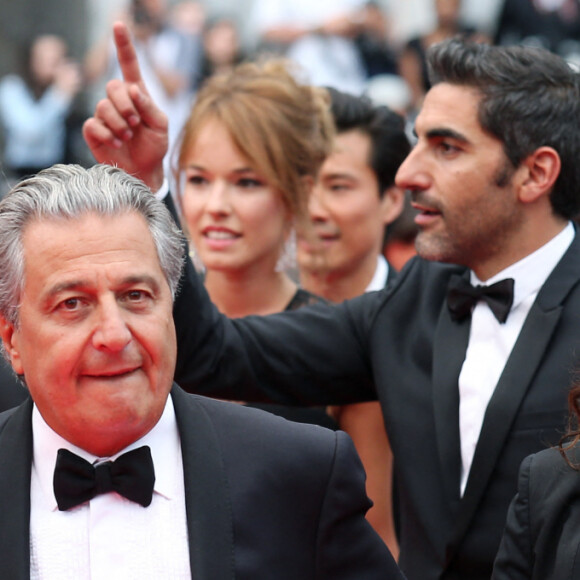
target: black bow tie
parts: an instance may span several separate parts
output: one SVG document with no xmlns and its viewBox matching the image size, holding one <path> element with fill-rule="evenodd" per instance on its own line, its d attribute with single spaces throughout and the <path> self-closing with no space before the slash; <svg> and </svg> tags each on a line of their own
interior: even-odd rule
<svg viewBox="0 0 580 580">
<path fill-rule="evenodd" d="M 82 458 L 65 449 L 58 450 L 53 482 L 55 496 L 60 511 L 64 511 L 90 500 L 98 495 L 114 491 L 130 500 L 147 507 L 151 503 L 155 479 L 153 463 L 149 446 L 143 446 L 119 456 L 117 460 L 104 462 L 95 466 Z"/>
<path fill-rule="evenodd" d="M 500 323 L 505 323 L 513 302 L 514 280 L 510 278 L 502 280 L 489 286 L 473 286 L 462 276 L 458 275 L 454 275 L 450 280 L 447 297 L 448 306 L 453 320 L 458 321 L 466 317 L 471 313 L 472 309 L 479 300 L 485 300 L 495 316 Z"/>
</svg>

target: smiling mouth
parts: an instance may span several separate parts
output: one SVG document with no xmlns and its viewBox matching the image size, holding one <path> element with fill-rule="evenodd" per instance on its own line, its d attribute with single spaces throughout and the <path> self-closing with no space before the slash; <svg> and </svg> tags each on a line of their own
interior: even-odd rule
<svg viewBox="0 0 580 580">
<path fill-rule="evenodd" d="M 233 232 L 221 230 L 210 230 L 203 233 L 204 237 L 214 240 L 226 240 L 235 239 L 240 237 L 240 235 Z"/>
</svg>

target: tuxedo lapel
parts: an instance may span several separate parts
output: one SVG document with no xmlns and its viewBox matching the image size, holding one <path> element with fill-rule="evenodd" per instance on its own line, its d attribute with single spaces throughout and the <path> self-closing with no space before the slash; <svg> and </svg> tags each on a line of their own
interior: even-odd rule
<svg viewBox="0 0 580 580">
<path fill-rule="evenodd" d="M 580 243 L 576 237 L 571 247 L 554 270 L 541 289 L 528 315 L 487 408 L 480 436 L 475 451 L 472 465 L 464 496 L 461 502 L 460 514 L 456 522 L 453 544 L 457 544 L 465 533 L 486 489 L 489 480 L 498 460 L 524 397 L 539 366 L 561 316 L 564 301 L 569 293 L 580 281 L 580 264 L 577 259 Z"/>
<path fill-rule="evenodd" d="M 188 395 L 175 385 L 172 394 L 181 440 L 183 460 L 187 515 L 192 577 L 207 580 L 225 580 L 235 578 L 235 573 L 232 510 L 225 469 L 222 460 L 222 451 L 211 420 L 195 396 Z"/>
<path fill-rule="evenodd" d="M 29 579 L 30 575 L 29 529 L 30 519 L 30 491 L 32 452 L 32 428 L 31 424 L 32 402 L 30 399 L 18 407 L 7 420 L 3 429 L 0 433 L 0 512 L 2 519 L 0 530 L 0 548 L 1 576 L 12 580 Z"/>
<path fill-rule="evenodd" d="M 388 261 L 387 263 L 387 267 L 388 267 L 387 273 L 387 277 L 384 288 L 388 286 L 395 281 L 398 275 L 398 273 L 392 265 Z"/>
<path fill-rule="evenodd" d="M 231 508 L 224 467 L 221 461 L 221 450 L 210 419 L 195 397 L 186 394 L 174 385 L 172 394 L 180 435 L 182 448 L 192 577 L 207 580 L 226 580 L 235 578 L 233 555 L 233 526 Z M 30 579 L 29 525 L 30 519 L 30 486 L 32 455 L 32 427 L 31 422 L 32 402 L 29 398 L 6 421 L 0 433 L 0 512 L 2 519 L 0 530 L 0 548 L 1 576 L 11 580 Z"/>
<path fill-rule="evenodd" d="M 465 357 L 469 336 L 470 318 L 455 323 L 452 319 L 445 303 L 441 311 L 436 331 L 433 350 L 433 401 L 437 446 L 446 495 L 452 507 L 456 507 L 459 500 L 460 486 L 461 463 L 459 420 L 459 400 L 458 379 Z"/>
</svg>

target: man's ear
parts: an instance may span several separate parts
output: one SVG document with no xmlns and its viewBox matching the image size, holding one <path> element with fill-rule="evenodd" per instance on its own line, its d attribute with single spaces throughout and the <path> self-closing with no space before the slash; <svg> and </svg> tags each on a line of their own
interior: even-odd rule
<svg viewBox="0 0 580 580">
<path fill-rule="evenodd" d="M 13 369 L 17 375 L 24 375 L 23 371 L 20 354 L 18 346 L 18 333 L 13 323 L 8 322 L 4 316 L 0 314 L 0 337 Z"/>
<path fill-rule="evenodd" d="M 542 197 L 549 195 L 560 173 L 561 167 L 561 162 L 559 154 L 551 147 L 544 146 L 537 149 L 523 161 L 521 167 L 524 171 L 519 190 L 519 199 L 524 203 L 533 203 Z"/>
<path fill-rule="evenodd" d="M 385 190 L 381 202 L 381 210 L 383 221 L 385 226 L 393 222 L 402 212 L 404 207 L 405 195 L 404 190 L 394 185 Z"/>
</svg>

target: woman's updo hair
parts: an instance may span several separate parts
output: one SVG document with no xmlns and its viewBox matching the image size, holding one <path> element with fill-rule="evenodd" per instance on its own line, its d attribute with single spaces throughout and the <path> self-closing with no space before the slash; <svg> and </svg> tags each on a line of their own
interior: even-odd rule
<svg viewBox="0 0 580 580">
<path fill-rule="evenodd" d="M 239 64 L 230 72 L 210 77 L 197 94 L 195 104 L 183 129 L 177 162 L 179 170 L 183 168 L 188 152 L 194 144 L 202 126 L 207 120 L 216 120 L 224 124 L 236 145 L 252 166 L 275 190 L 279 191 L 289 211 L 297 218 L 304 218 L 310 189 L 309 181 L 305 177 L 315 178 L 323 162 L 331 151 L 333 134 L 333 123 L 330 111 L 330 99 L 325 89 L 301 83 L 291 69 L 292 65 L 287 61 L 280 59 L 269 59 L 257 62 Z"/>
</svg>

